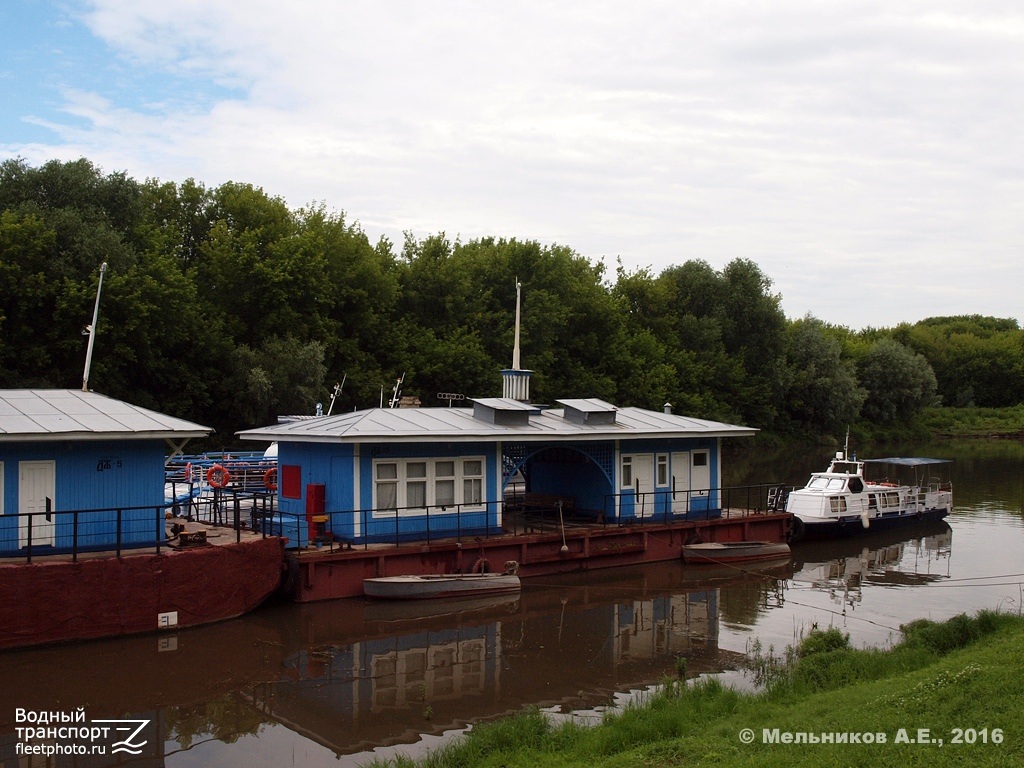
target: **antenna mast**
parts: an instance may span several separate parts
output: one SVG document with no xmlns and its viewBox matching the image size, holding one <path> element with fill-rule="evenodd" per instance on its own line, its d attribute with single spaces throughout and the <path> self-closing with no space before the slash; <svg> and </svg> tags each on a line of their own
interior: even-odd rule
<svg viewBox="0 0 1024 768">
<path fill-rule="evenodd" d="M 521 284 L 517 278 L 516 285 L 516 306 L 515 319 L 514 342 L 512 366 L 512 370 L 520 370 L 520 310 Z"/>
<path fill-rule="evenodd" d="M 82 333 L 89 336 L 83 375 L 82 391 L 88 391 L 88 383 L 90 372 L 94 343 L 98 320 L 98 316 L 103 280 L 108 265 L 105 261 L 100 265 L 99 279 L 94 308 L 92 323 L 86 327 Z"/>
<path fill-rule="evenodd" d="M 336 384 L 334 387 L 327 415 L 331 415 L 336 398 L 341 394 L 347 377 L 347 373 L 345 373 L 341 382 Z"/>
<path fill-rule="evenodd" d="M 404 381 L 405 372 L 396 380 L 396 384 L 394 386 L 392 396 L 389 401 L 389 408 L 396 408 L 401 400 L 401 387 Z"/>
</svg>

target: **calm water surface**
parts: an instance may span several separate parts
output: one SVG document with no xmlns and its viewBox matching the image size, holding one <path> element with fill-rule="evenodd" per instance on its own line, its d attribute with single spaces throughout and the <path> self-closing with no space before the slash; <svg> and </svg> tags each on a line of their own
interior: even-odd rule
<svg viewBox="0 0 1024 768">
<path fill-rule="evenodd" d="M 328 766 L 365 764 L 372 755 L 419 754 L 472 724 L 535 705 L 570 717 L 615 705 L 674 671 L 677 657 L 686 657 L 688 675 L 718 674 L 741 686 L 743 656 L 754 640 L 780 650 L 814 627 L 840 626 L 856 645 L 883 646 L 899 640 L 899 624 L 922 617 L 940 620 L 984 607 L 1019 612 L 1024 598 L 1024 446 L 1012 441 L 886 448 L 885 454 L 951 457 L 956 509 L 947 522 L 901 534 L 794 547 L 792 560 L 753 571 L 684 568 L 676 562 L 525 581 L 521 596 L 480 601 L 445 614 L 440 606 L 396 606 L 353 599 L 304 606 L 277 605 L 240 620 L 180 633 L 82 644 L 56 649 L 0 654 L 0 766 L 54 765 L 227 766 Z M 138 756 L 17 760 L 14 709 L 72 711 L 82 707 L 89 720 L 132 717 L 151 721 L 138 739 L 146 742 Z M 733 458 L 727 484 L 772 480 L 800 485 L 828 460 L 821 454 Z"/>
</svg>

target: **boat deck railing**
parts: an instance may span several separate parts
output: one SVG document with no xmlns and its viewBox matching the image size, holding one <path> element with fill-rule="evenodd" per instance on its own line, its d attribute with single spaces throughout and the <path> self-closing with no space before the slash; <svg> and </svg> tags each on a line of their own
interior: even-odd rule
<svg viewBox="0 0 1024 768">
<path fill-rule="evenodd" d="M 662 490 L 638 494 L 607 494 L 603 509 L 582 509 L 571 495 L 551 493 L 530 493 L 519 490 L 506 496 L 500 501 L 362 510 L 326 510 L 320 515 L 295 514 L 278 511 L 254 524 L 255 529 L 288 538 L 293 546 L 363 547 L 404 544 L 470 537 L 515 536 L 547 532 L 573 527 L 603 528 L 711 520 L 727 515 L 780 513 L 785 511 L 785 499 L 790 487 L 776 484 L 696 490 L 678 496 L 673 506 L 670 491 Z"/>
<path fill-rule="evenodd" d="M 51 555 L 69 556 L 74 563 L 83 554 L 105 554 L 118 558 L 135 550 L 146 549 L 157 553 L 178 548 L 181 533 L 210 528 L 224 529 L 233 533 L 232 540 L 239 542 L 244 535 L 258 534 L 265 538 L 274 534 L 257 522 L 270 515 L 274 505 L 274 493 L 251 494 L 221 489 L 207 499 L 191 500 L 186 507 L 175 501 L 154 505 L 65 510 L 50 508 L 48 500 L 46 510 L 5 514 L 0 520 L 0 560 L 32 563 L 34 558 Z"/>
</svg>

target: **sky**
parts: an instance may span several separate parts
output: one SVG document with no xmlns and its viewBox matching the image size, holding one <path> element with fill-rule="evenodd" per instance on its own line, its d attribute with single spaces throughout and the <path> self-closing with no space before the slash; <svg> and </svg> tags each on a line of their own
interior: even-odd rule
<svg viewBox="0 0 1024 768">
<path fill-rule="evenodd" d="M 652 274 L 696 258 L 719 270 L 738 257 L 758 263 L 791 319 L 808 315 L 856 330 L 949 315 L 977 314 L 1024 319 L 1019 298 L 1024 281 L 1024 4 L 1010 1 L 688 0 L 461 2 L 454 0 L 4 0 L 0 5 L 0 159 L 21 157 L 31 165 L 86 157 L 104 171 L 179 183 L 191 178 L 211 187 L 230 181 L 250 183 L 296 207 L 319 203 L 359 224 L 374 243 L 383 235 L 400 247 L 406 231 L 418 237 L 444 232 L 451 239 L 503 237 L 567 246 L 593 262 Z"/>
</svg>

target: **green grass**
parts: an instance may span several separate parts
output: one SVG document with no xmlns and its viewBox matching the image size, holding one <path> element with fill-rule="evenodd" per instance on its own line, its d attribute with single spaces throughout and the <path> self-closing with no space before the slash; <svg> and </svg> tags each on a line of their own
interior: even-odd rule
<svg viewBox="0 0 1024 768">
<path fill-rule="evenodd" d="M 916 621 L 904 627 L 904 640 L 890 650 L 854 649 L 838 630 L 813 631 L 774 665 L 761 693 L 741 694 L 711 679 L 685 683 L 666 679 L 662 692 L 643 706 L 630 707 L 593 728 L 571 723 L 552 726 L 538 710 L 474 728 L 469 734 L 416 762 L 403 758 L 391 764 L 404 768 L 557 768 L 564 766 L 599 768 L 700 765 L 733 766 L 929 766 L 1011 766 L 1024 764 L 1024 618 L 985 610 L 973 617 L 959 616 L 945 622 Z M 886 743 L 798 744 L 764 743 L 763 734 L 781 733 L 885 734 Z M 930 736 L 944 744 L 896 743 L 897 738 L 917 739 L 919 729 L 928 729 Z M 752 744 L 743 744 L 739 736 L 744 728 L 754 732 Z M 958 729 L 975 743 L 953 744 Z M 994 743 L 993 729 L 1000 729 L 1003 743 Z"/>
<path fill-rule="evenodd" d="M 929 430 L 933 435 L 941 437 L 1018 437 L 1024 435 L 1024 404 L 1012 407 L 1000 408 L 934 408 L 926 409 L 918 420 L 919 424 Z"/>
</svg>

